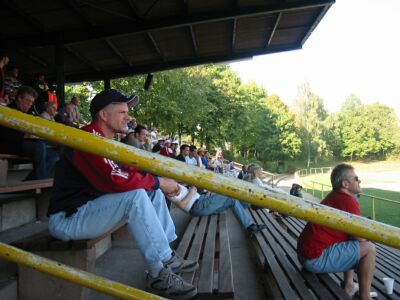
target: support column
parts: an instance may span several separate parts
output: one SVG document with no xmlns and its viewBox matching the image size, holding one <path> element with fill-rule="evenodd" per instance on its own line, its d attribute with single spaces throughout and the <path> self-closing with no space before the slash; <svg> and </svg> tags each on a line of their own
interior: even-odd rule
<svg viewBox="0 0 400 300">
<path fill-rule="evenodd" d="M 58 98 L 59 106 L 64 106 L 65 102 L 65 73 L 64 64 L 65 66 L 64 57 L 64 45 L 62 37 L 60 36 L 57 40 L 55 46 L 55 63 L 56 69 L 55 69 L 57 88 L 56 93 Z"/>
<path fill-rule="evenodd" d="M 107 78 L 103 80 L 104 82 L 104 90 L 112 89 L 111 88 L 111 82 L 110 78 Z"/>
</svg>

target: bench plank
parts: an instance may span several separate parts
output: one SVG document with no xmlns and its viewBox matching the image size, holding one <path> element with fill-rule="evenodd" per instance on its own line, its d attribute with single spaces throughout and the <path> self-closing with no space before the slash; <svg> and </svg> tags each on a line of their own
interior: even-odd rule
<svg viewBox="0 0 400 300">
<path fill-rule="evenodd" d="M 40 193 L 40 189 L 49 188 L 53 187 L 53 179 L 44 179 L 42 180 L 36 180 L 26 181 L 8 185 L 0 186 L 0 193 L 12 193 L 24 191 L 35 190 Z"/>
<path fill-rule="evenodd" d="M 226 214 L 219 214 L 219 245 L 220 249 L 219 254 L 219 275 L 218 288 L 219 294 L 226 297 L 233 298 L 234 296 L 233 276 L 231 255 L 230 248 L 229 237 L 227 225 Z"/>
<path fill-rule="evenodd" d="M 215 245 L 217 229 L 217 217 L 218 216 L 214 215 L 210 217 L 210 222 L 208 227 L 206 240 L 202 258 L 202 262 L 201 267 L 198 284 L 198 295 L 205 294 L 213 294 L 214 270 L 214 257 L 215 249 L 216 245 Z"/>
<path fill-rule="evenodd" d="M 199 269 L 191 273 L 182 274 L 182 278 L 196 286 L 198 290 L 198 297 L 207 299 L 214 298 L 233 298 L 234 296 L 232 267 L 228 231 L 226 220 L 226 213 L 222 214 L 198 217 L 192 217 L 176 250 L 177 253 L 187 259 L 195 260 L 199 262 Z"/>
</svg>

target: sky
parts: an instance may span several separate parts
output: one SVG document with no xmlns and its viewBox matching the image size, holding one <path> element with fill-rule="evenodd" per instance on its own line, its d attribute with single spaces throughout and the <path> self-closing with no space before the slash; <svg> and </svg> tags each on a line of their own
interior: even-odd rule
<svg viewBox="0 0 400 300">
<path fill-rule="evenodd" d="M 331 113 L 338 111 L 346 98 L 353 93 L 365 104 L 369 104 L 377 102 L 387 105 L 395 109 L 400 118 L 400 0 L 338 0 L 328 11 L 317 27 L 300 50 L 253 57 L 252 60 L 229 64 L 244 82 L 251 80 L 263 86 L 267 91 L 268 95 L 276 94 L 289 105 L 293 104 L 297 94 L 298 87 L 307 81 L 310 85 L 312 92 L 323 98 L 326 109 Z"/>
</svg>

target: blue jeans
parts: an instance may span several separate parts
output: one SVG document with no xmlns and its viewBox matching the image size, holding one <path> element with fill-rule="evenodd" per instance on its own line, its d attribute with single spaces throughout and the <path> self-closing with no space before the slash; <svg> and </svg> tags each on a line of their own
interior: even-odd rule
<svg viewBox="0 0 400 300">
<path fill-rule="evenodd" d="M 197 201 L 195 202 L 190 210 L 190 214 L 197 216 L 203 216 L 221 213 L 222 212 L 230 208 L 232 209 L 235 216 L 245 229 L 253 223 L 244 208 L 240 201 L 231 198 L 227 196 L 211 193 L 212 194 L 201 195 Z"/>
<path fill-rule="evenodd" d="M 148 266 L 169 258 L 172 251 L 168 244 L 177 238 L 174 225 L 166 205 L 164 195 L 159 189 L 148 192 L 141 189 L 120 193 L 112 193 L 106 194 L 86 203 L 86 204 L 80 207 L 76 213 L 68 217 L 62 212 L 51 215 L 49 219 L 49 230 L 52 235 L 57 238 L 66 241 L 71 240 L 88 239 L 100 236 L 122 221 L 127 220 L 129 229 L 137 243 L 139 249 L 144 257 L 145 261 Z"/>
<path fill-rule="evenodd" d="M 53 148 L 48 148 L 46 142 L 41 140 L 26 140 L 23 144 L 23 155 L 30 157 L 32 157 L 35 177 L 35 179 L 45 179 L 49 177 L 49 173 L 59 158 L 58 152 Z"/>
</svg>

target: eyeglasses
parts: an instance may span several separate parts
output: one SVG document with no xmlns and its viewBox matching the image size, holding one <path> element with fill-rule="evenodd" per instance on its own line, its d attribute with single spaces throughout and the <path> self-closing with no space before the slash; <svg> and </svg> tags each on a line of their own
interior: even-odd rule
<svg viewBox="0 0 400 300">
<path fill-rule="evenodd" d="M 360 180 L 358 176 L 354 176 L 356 177 L 353 177 L 349 179 L 346 180 L 354 179 L 356 182 L 360 182 Z"/>
</svg>

